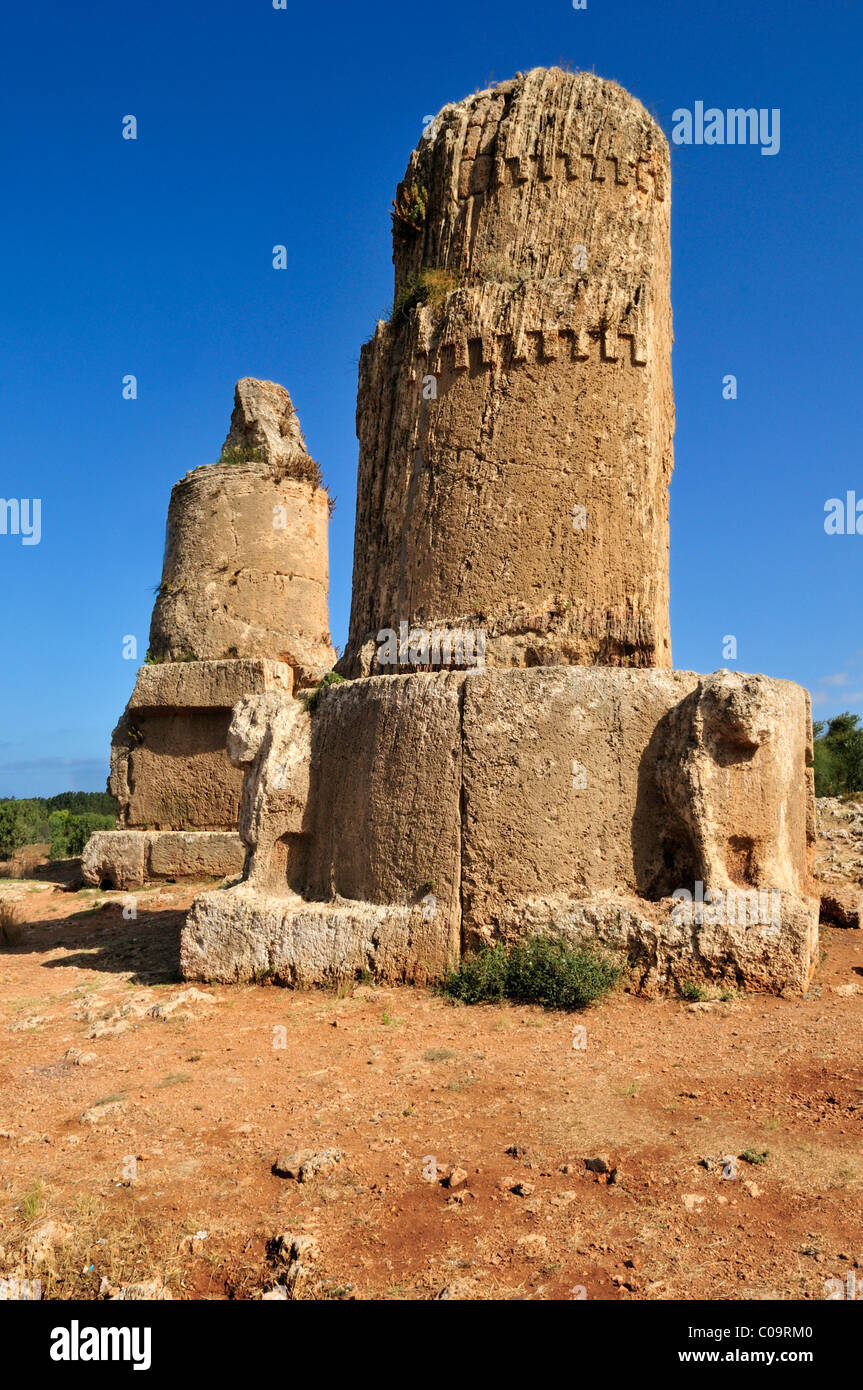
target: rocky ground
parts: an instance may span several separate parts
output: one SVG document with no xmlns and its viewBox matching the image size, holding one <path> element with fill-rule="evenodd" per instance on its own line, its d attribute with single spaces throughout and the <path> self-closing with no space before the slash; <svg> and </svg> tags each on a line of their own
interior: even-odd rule
<svg viewBox="0 0 863 1390">
<path fill-rule="evenodd" d="M 58 882 L 33 878 L 0 882 L 0 899 L 15 901 L 0 970 L 0 1279 L 40 1278 L 42 1297 L 462 1299 L 824 1299 L 826 1279 L 854 1277 L 863 1291 L 863 1079 L 859 1043 L 863 1009 L 863 932 L 824 925 L 822 964 L 806 999 L 741 996 L 712 1001 L 642 1000 L 621 992 L 577 1018 L 517 1005 L 458 1007 L 428 992 L 357 984 L 351 991 L 294 993 L 269 986 L 188 988 L 177 977 L 178 933 L 195 887 L 168 885 L 137 894 L 134 920 L 122 895 L 74 888 L 61 872 Z M 863 805 L 822 802 L 818 864 L 825 890 L 853 907 L 863 876 Z"/>
</svg>

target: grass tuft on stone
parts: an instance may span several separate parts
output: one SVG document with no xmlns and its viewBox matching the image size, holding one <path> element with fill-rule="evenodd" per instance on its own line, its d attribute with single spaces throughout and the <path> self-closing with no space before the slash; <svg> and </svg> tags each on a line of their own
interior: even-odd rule
<svg viewBox="0 0 863 1390">
<path fill-rule="evenodd" d="M 309 713 L 313 713 L 317 707 L 322 692 L 330 686 L 346 682 L 345 678 L 332 671 L 327 673 L 319 683 L 309 691 L 301 692 L 298 697 L 303 701 Z"/>
<path fill-rule="evenodd" d="M 508 948 L 502 943 L 481 950 L 465 958 L 457 969 L 445 975 L 440 988 L 447 997 L 466 1003 L 512 1001 L 568 1011 L 583 1009 L 612 990 L 623 973 L 623 964 L 592 946 L 571 944 L 556 938 L 533 936 Z"/>
<path fill-rule="evenodd" d="M 453 272 L 444 268 L 429 267 L 408 278 L 397 292 L 392 309 L 391 320 L 395 325 L 405 322 L 413 309 L 422 304 L 427 304 L 434 307 L 443 304 L 449 294 L 459 287 L 459 277 Z"/>
</svg>

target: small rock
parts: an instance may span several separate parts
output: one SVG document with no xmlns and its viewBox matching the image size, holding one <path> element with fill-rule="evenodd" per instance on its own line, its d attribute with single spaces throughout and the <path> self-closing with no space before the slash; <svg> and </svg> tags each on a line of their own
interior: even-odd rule
<svg viewBox="0 0 863 1390">
<path fill-rule="evenodd" d="M 166 1288 L 160 1279 L 156 1278 L 151 1280 L 127 1285 L 121 1285 L 117 1291 L 110 1294 L 109 1301 L 172 1301 L 173 1296 L 170 1290 Z"/>
<path fill-rule="evenodd" d="M 180 1253 L 192 1255 L 197 1255 L 201 1253 L 203 1247 L 203 1243 L 206 1239 L 209 1233 L 205 1230 L 201 1230 L 192 1235 L 185 1236 L 180 1243 Z"/>
<path fill-rule="evenodd" d="M 305 1182 L 316 1176 L 328 1176 L 342 1160 L 344 1156 L 340 1149 L 327 1149 L 322 1151 L 303 1150 L 281 1156 L 277 1160 L 272 1171 L 278 1176 L 301 1182 Z"/>
<path fill-rule="evenodd" d="M 286 1233 L 278 1238 L 276 1249 L 277 1258 L 287 1264 L 301 1260 L 312 1262 L 319 1257 L 320 1252 L 316 1240 L 311 1235 Z"/>
<path fill-rule="evenodd" d="M 515 1184 L 511 1189 L 514 1194 L 524 1197 L 529 1197 L 534 1191 L 534 1185 L 521 1181 Z"/>
<path fill-rule="evenodd" d="M 123 1114 L 127 1108 L 124 1101 L 118 1100 L 97 1105 L 83 1112 L 79 1118 L 79 1123 L 93 1125 L 104 1123 Z"/>
<path fill-rule="evenodd" d="M 176 1015 L 178 1010 L 183 1006 L 198 1003 L 214 1005 L 221 1001 L 191 986 L 190 988 L 182 991 L 166 1000 L 154 1005 L 148 1009 L 149 1016 L 156 1019 L 165 1019 Z"/>
<path fill-rule="evenodd" d="M 595 1173 L 602 1174 L 608 1173 L 610 1170 L 609 1164 L 606 1158 L 598 1155 L 597 1157 L 584 1159 L 584 1164 L 587 1170 Z"/>
<path fill-rule="evenodd" d="M 863 898 L 859 890 L 833 888 L 821 894 L 820 921 L 836 927 L 850 929 L 859 929 L 863 920 Z"/>
<path fill-rule="evenodd" d="M 30 1235 L 24 1244 L 22 1253 L 27 1267 L 35 1269 L 53 1265 L 55 1252 L 57 1248 L 66 1244 L 73 1238 L 74 1230 L 70 1225 L 51 1219 L 40 1224 Z"/>
<path fill-rule="evenodd" d="M 538 1234 L 530 1234 L 519 1238 L 516 1242 L 516 1250 L 528 1260 L 538 1259 L 545 1255 L 547 1250 L 547 1238 Z"/>
<path fill-rule="evenodd" d="M 468 1174 L 466 1170 L 456 1167 L 450 1174 L 447 1180 L 447 1186 L 451 1189 L 460 1186 L 466 1182 L 468 1178 Z"/>
<path fill-rule="evenodd" d="M 104 1020 L 96 1021 L 87 1033 L 88 1039 L 95 1039 L 100 1037 L 121 1035 L 129 1029 L 130 1025 L 128 1021 L 121 1019 L 113 1022 Z"/>
<path fill-rule="evenodd" d="M 472 1286 L 469 1280 L 465 1279 L 457 1280 L 443 1288 L 436 1296 L 436 1301 L 463 1300 L 467 1298 L 472 1290 Z"/>
</svg>

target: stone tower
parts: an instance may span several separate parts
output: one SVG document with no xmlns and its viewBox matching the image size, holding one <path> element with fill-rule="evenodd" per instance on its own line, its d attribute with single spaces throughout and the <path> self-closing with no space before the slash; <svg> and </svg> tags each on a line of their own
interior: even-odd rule
<svg viewBox="0 0 863 1390">
<path fill-rule="evenodd" d="M 339 670 L 352 679 L 324 686 L 305 702 L 270 688 L 238 702 L 228 731 L 227 754 L 244 779 L 238 829 L 247 853 L 241 882 L 197 897 L 181 937 L 181 969 L 186 978 L 231 981 L 268 977 L 296 985 L 360 977 L 426 982 L 477 947 L 543 933 L 614 950 L 626 963 L 631 987 L 648 993 L 698 982 L 794 993 L 807 989 L 818 955 L 818 905 L 810 893 L 809 860 L 814 827 L 808 693 L 791 683 L 733 671 L 701 675 L 669 669 L 668 506 L 672 429 L 668 152 L 664 136 L 640 104 L 612 83 L 540 69 L 443 109 L 414 153 L 394 203 L 396 310 L 362 352 L 358 404 L 360 459 L 350 644 Z M 455 634 L 485 630 L 484 664 L 463 640 L 459 662 Z"/>
<path fill-rule="evenodd" d="M 245 378 L 237 384 L 231 424 L 219 462 L 194 469 L 173 487 L 168 513 L 163 573 L 150 630 L 150 656 L 159 661 L 265 658 L 284 662 L 293 668 L 296 687 L 314 684 L 331 668 L 335 658 L 328 629 L 328 525 L 330 501 L 317 464 L 309 455 L 287 390 L 275 383 Z"/>
<path fill-rule="evenodd" d="M 192 470 L 173 489 L 169 508 L 162 580 L 152 619 L 147 664 L 142 667 L 129 703 L 112 736 L 110 788 L 118 803 L 118 830 L 93 834 L 84 852 L 84 879 L 132 888 L 151 878 L 229 874 L 241 870 L 245 853 L 237 832 L 243 778 L 225 754 L 232 709 L 242 698 L 276 691 L 289 698 L 295 689 L 315 684 L 332 666 L 335 658 L 328 633 L 328 499 L 317 464 L 309 457 L 288 392 L 276 383 L 245 378 L 237 384 L 231 425 L 219 462 Z"/>
<path fill-rule="evenodd" d="M 361 352 L 357 419 L 360 448 L 352 610 L 348 646 L 339 670 L 351 676 L 408 668 L 378 661 L 378 632 L 400 628 L 482 628 L 487 666 L 582 664 L 671 666 L 668 602 L 668 488 L 673 464 L 668 143 L 644 106 L 618 86 L 589 74 L 537 69 L 442 109 L 414 150 L 393 206 L 395 310 Z"/>
</svg>

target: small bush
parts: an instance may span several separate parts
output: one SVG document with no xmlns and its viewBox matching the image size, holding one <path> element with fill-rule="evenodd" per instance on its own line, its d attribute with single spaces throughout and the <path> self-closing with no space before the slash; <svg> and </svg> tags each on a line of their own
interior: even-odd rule
<svg viewBox="0 0 863 1390">
<path fill-rule="evenodd" d="M 827 722 L 817 721 L 813 724 L 814 742 L 814 773 L 816 797 L 841 796 L 863 791 L 863 728 L 859 728 L 860 716 L 845 712 Z"/>
<path fill-rule="evenodd" d="M 42 1209 L 44 1202 L 44 1189 L 41 1180 L 34 1180 L 31 1186 L 24 1195 L 21 1205 L 21 1210 L 25 1221 L 30 1222 L 38 1216 Z"/>
<path fill-rule="evenodd" d="M 318 702 L 323 691 L 329 686 L 346 682 L 345 678 L 332 671 L 326 674 L 323 678 L 312 690 L 301 693 L 299 697 L 304 703 L 309 713 L 313 713 L 317 707 Z"/>
<path fill-rule="evenodd" d="M 261 447 L 241 446 L 228 446 L 223 449 L 218 463 L 237 464 L 252 461 L 264 461 L 264 455 Z"/>
<path fill-rule="evenodd" d="M 691 1002 L 699 1002 L 706 999 L 706 992 L 701 986 L 693 982 L 686 982 L 680 986 L 680 996 L 685 1000 Z"/>
<path fill-rule="evenodd" d="M 97 830 L 111 830 L 115 828 L 116 822 L 115 817 L 89 813 L 77 815 L 63 809 L 51 813 L 48 820 L 51 842 L 51 859 L 56 860 L 77 857 L 81 854 L 92 833 Z"/>
<path fill-rule="evenodd" d="M 392 205 L 391 217 L 395 229 L 406 235 L 411 236 L 421 231 L 426 219 L 428 196 L 428 192 L 424 187 L 412 183 L 401 185 L 397 192 L 397 196 Z"/>
<path fill-rule="evenodd" d="M 746 1162 L 751 1165 L 760 1165 L 767 1162 L 770 1150 L 759 1152 L 751 1149 L 747 1149 L 739 1156 Z"/>
<path fill-rule="evenodd" d="M 574 945 L 555 938 L 534 936 L 507 949 L 502 943 L 482 950 L 464 960 L 459 967 L 444 978 L 441 989 L 449 997 L 466 1003 L 493 1002 L 508 998 L 521 1003 L 534 1003 L 549 1008 L 568 1010 L 582 1009 L 611 990 L 621 977 L 623 965 L 591 946 Z"/>
<path fill-rule="evenodd" d="M 396 324 L 404 322 L 412 310 L 420 304 L 428 304 L 434 306 L 442 303 L 451 292 L 458 288 L 459 282 L 458 276 L 452 271 L 441 268 L 428 268 L 407 279 L 396 294 L 393 305 L 391 319 Z"/>
</svg>

